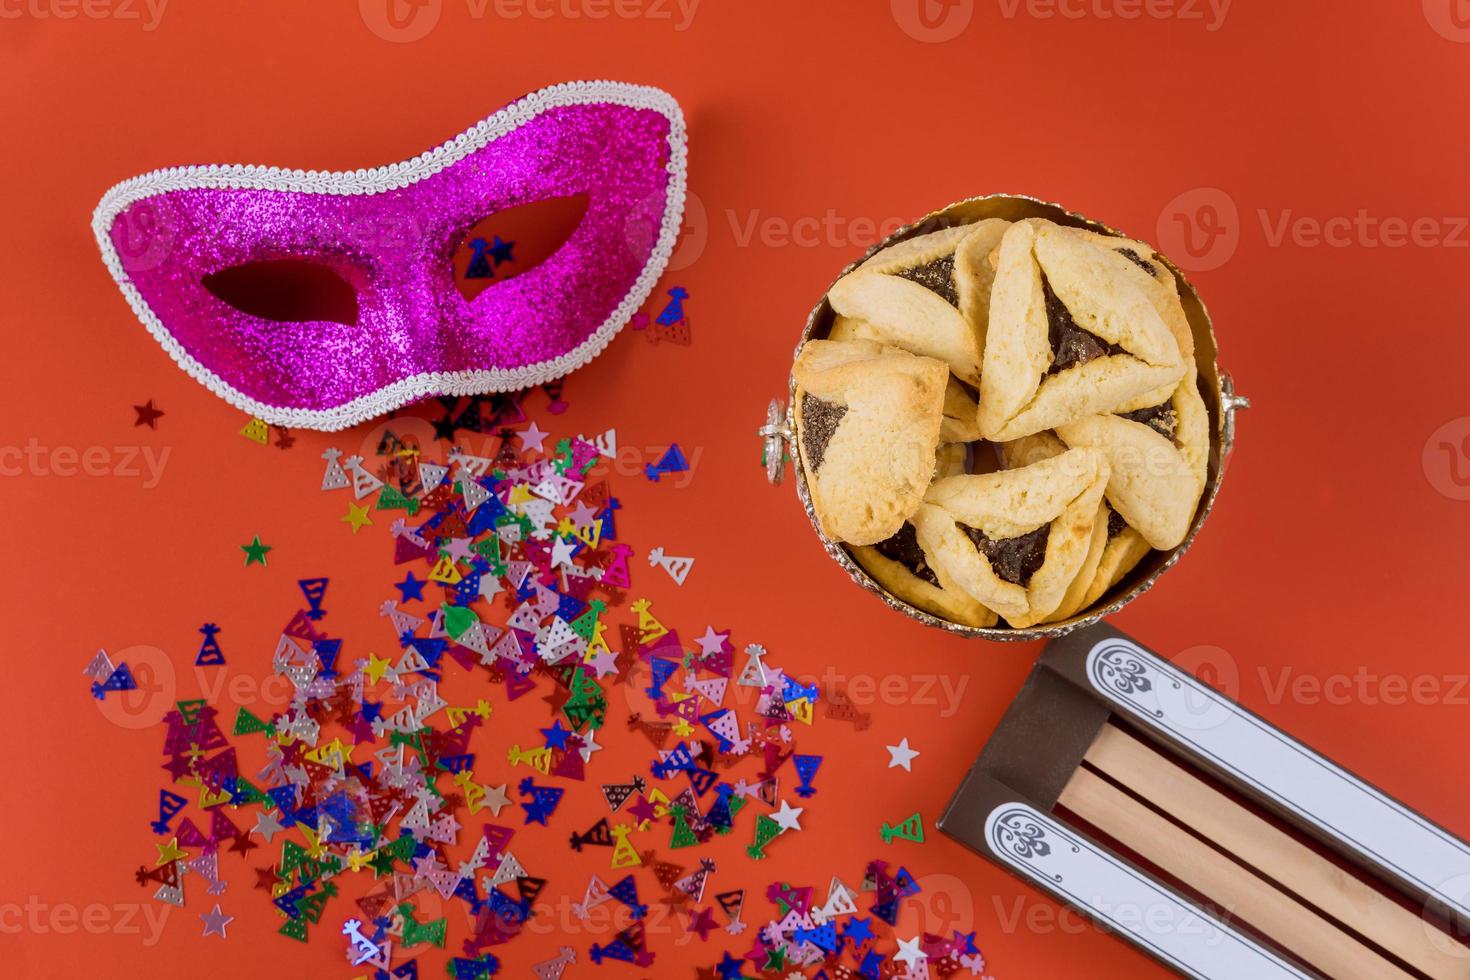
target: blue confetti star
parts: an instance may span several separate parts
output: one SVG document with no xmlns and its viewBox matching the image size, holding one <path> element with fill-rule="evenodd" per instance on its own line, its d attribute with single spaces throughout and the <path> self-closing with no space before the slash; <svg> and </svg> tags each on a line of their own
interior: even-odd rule
<svg viewBox="0 0 1470 980">
<path fill-rule="evenodd" d="M 405 580 L 395 584 L 401 594 L 401 601 L 405 603 L 412 600 L 423 600 L 423 589 L 428 580 L 417 580 L 411 570 Z"/>
</svg>

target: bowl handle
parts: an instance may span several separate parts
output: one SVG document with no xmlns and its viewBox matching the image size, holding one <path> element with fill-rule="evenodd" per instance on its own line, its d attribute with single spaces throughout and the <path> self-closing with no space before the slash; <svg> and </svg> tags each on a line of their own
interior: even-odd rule
<svg viewBox="0 0 1470 980">
<path fill-rule="evenodd" d="M 762 440 L 762 461 L 769 483 L 779 486 L 784 476 L 785 464 L 790 457 L 789 449 L 793 444 L 793 424 L 785 402 L 779 398 L 771 400 L 767 410 L 765 423 L 757 431 Z"/>
<path fill-rule="evenodd" d="M 1236 393 L 1233 379 L 1229 373 L 1222 370 L 1220 373 L 1222 426 L 1221 431 L 1221 453 L 1222 461 L 1232 453 L 1236 432 L 1236 417 L 1238 411 L 1251 408 L 1251 400 L 1247 397 Z"/>
</svg>

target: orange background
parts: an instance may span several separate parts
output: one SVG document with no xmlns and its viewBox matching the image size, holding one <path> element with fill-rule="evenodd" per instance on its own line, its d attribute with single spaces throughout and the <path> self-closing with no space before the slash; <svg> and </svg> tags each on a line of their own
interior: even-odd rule
<svg viewBox="0 0 1470 980">
<path fill-rule="evenodd" d="M 687 487 L 614 474 L 623 539 L 698 559 L 685 587 L 642 565 L 635 583 L 688 642 L 708 623 L 765 646 L 788 672 L 888 681 L 866 733 L 824 718 L 800 743 L 827 756 L 798 838 L 778 840 L 761 866 L 737 856 L 751 825 L 743 820 L 712 888 L 748 887 L 747 921 L 772 911 L 757 891 L 776 877 L 825 886 L 834 872 L 855 886 L 869 857 L 900 861 L 929 886 L 901 925 L 976 929 L 994 977 L 1153 976 L 1162 970 L 953 843 L 882 845 L 876 829 L 918 809 L 932 822 L 1021 683 L 1039 648 L 966 642 L 915 626 L 856 589 L 823 554 L 789 488 L 765 487 L 754 432 L 770 397 L 783 392 L 792 348 L 808 309 L 839 267 L 872 243 L 872 228 L 981 192 L 1018 191 L 1057 201 L 1155 241 L 1188 218 L 1225 233 L 1194 279 L 1214 314 L 1224 364 L 1251 398 L 1219 507 L 1188 559 L 1115 622 L 1162 652 L 1198 667 L 1259 712 L 1461 835 L 1470 833 L 1470 789 L 1458 760 L 1466 714 L 1463 614 L 1470 585 L 1467 435 L 1466 232 L 1450 218 L 1470 213 L 1464 170 L 1470 67 L 1463 0 L 1352 6 L 1320 0 L 1235 5 L 1217 30 L 1188 17 L 1102 18 L 1123 4 L 1073 2 L 1078 19 L 993 0 L 953 8 L 973 19 L 951 42 L 920 40 L 912 2 L 703 2 L 688 27 L 661 18 L 475 17 L 464 0 L 445 0 L 439 25 L 417 42 L 379 37 L 381 1 L 173 0 L 154 30 L 122 17 L 37 18 L 50 0 L 0 0 L 0 24 L 6 357 L 0 360 L 0 445 L 58 447 L 145 447 L 170 453 L 160 481 L 6 469 L 5 669 L 2 682 L 0 957 L 10 977 L 349 976 L 334 927 L 350 908 L 340 899 L 305 947 L 273 935 L 279 921 L 236 855 L 225 859 L 230 940 L 201 937 L 198 915 L 212 904 L 195 878 L 156 946 L 113 906 L 156 906 L 130 878 L 151 857 L 162 728 L 137 729 L 152 702 L 98 710 L 78 672 L 100 645 L 197 697 L 198 624 L 223 625 L 226 719 L 254 694 L 303 576 L 330 575 L 327 623 L 353 658 L 392 642 L 375 612 L 396 579 L 384 521 L 354 537 L 340 521 L 347 495 L 318 493 L 323 447 L 360 448 L 370 427 L 332 436 L 301 432 L 292 450 L 264 449 L 236 435 L 245 418 L 176 370 L 129 313 L 99 261 L 88 225 L 93 204 L 114 181 L 163 165 L 233 161 L 348 170 L 410 157 L 524 92 L 559 80 L 603 77 L 658 84 L 679 97 L 689 117 L 694 210 L 676 281 L 691 291 L 692 347 L 652 346 L 631 332 L 567 384 L 568 413 L 549 417 L 539 393 L 527 405 L 554 437 L 612 427 L 647 460 L 671 439 L 699 457 Z M 603 857 L 567 851 L 564 837 L 600 814 L 595 784 L 645 770 L 651 753 L 642 738 L 615 734 L 547 831 L 518 838 L 517 854 L 555 898 L 580 894 Z M 1357 230 L 1331 245 L 1276 230 L 1279 222 L 1354 216 L 1435 219 L 1440 245 L 1374 246 Z M 651 939 L 657 976 L 684 976 L 749 940 L 693 941 L 669 923 Z M 494 783 L 521 776 L 493 760 L 545 711 L 496 697 L 479 776 Z M 514 977 L 567 941 L 583 954 L 609 937 L 543 930 L 497 951 Z M 884 745 L 907 735 L 921 753 L 911 774 L 888 768 Z M 243 568 L 239 546 L 257 533 L 271 546 L 268 568 Z M 134 427 L 132 406 L 151 398 L 165 413 L 156 431 Z M 1419 682 L 1420 703 L 1402 704 L 1397 677 Z M 945 710 L 944 686 L 966 685 L 954 711 Z"/>
</svg>

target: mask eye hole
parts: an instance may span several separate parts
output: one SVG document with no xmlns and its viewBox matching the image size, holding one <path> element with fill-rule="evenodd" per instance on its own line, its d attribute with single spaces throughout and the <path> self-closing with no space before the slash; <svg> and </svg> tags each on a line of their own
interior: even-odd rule
<svg viewBox="0 0 1470 980">
<path fill-rule="evenodd" d="M 326 266 L 307 261 L 287 259 L 249 262 L 206 275 L 202 281 L 204 288 L 221 300 L 242 313 L 261 319 L 278 322 L 324 321 L 356 325 L 359 313 L 356 291 L 336 271 Z"/>
<path fill-rule="evenodd" d="M 525 273 L 546 261 L 570 238 L 585 216 L 590 200 L 588 194 L 575 194 L 511 207 L 486 217 L 465 232 L 452 260 L 455 284 L 465 299 L 471 300 L 496 283 Z"/>
</svg>

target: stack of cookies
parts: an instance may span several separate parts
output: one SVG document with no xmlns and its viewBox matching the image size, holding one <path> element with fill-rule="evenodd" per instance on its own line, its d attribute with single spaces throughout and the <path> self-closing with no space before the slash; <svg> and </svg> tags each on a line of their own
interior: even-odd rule
<svg viewBox="0 0 1470 980">
<path fill-rule="evenodd" d="M 976 627 L 1026 627 L 1069 619 L 1095 604 L 1151 551 L 1177 547 L 1187 536 L 1206 481 L 1210 423 L 1198 387 L 1193 337 L 1172 273 L 1147 244 L 1034 219 L 1012 222 L 992 218 L 907 239 L 877 253 L 834 285 L 828 298 L 836 317 L 828 338 L 805 343 L 794 366 L 797 447 L 816 514 L 827 536 L 846 544 L 862 567 L 893 596 L 952 623 Z"/>
</svg>

